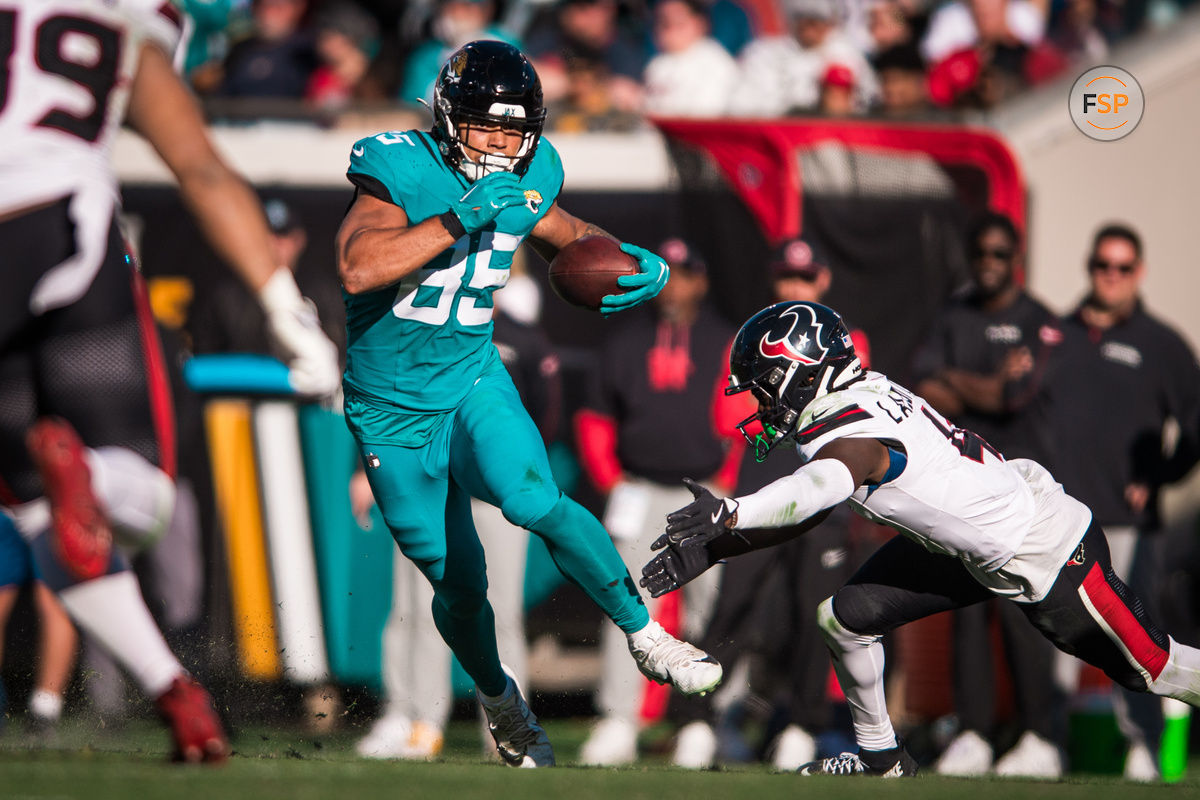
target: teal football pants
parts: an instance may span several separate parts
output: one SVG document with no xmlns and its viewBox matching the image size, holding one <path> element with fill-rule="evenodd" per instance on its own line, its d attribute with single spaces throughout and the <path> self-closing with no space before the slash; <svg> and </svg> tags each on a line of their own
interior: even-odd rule
<svg viewBox="0 0 1200 800">
<path fill-rule="evenodd" d="M 636 587 L 605 529 L 593 515 L 561 492 L 554 482 L 542 438 L 523 406 L 508 373 L 498 364 L 478 380 L 457 410 L 423 447 L 408 447 L 368 442 L 370 431 L 361 431 L 360 447 L 369 480 L 384 519 L 403 554 L 418 566 L 434 588 L 433 614 L 438 630 L 481 691 L 492 696 L 502 692 L 506 684 L 497 652 L 493 613 L 486 596 L 487 582 L 484 554 L 469 511 L 471 494 L 500 508 L 507 520 L 540 536 L 560 571 L 583 590 L 623 631 L 634 632 L 649 623 L 649 615 Z"/>
</svg>

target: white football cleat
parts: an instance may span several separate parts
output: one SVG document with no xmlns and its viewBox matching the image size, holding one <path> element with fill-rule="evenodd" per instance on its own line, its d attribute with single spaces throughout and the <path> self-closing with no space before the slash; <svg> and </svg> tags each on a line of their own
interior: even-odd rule
<svg viewBox="0 0 1200 800">
<path fill-rule="evenodd" d="M 1057 746 L 1032 731 L 1025 731 L 1015 746 L 996 761 L 993 771 L 996 775 L 1008 777 L 1023 777 L 1057 779 L 1063 775 L 1062 756 Z"/>
<path fill-rule="evenodd" d="M 813 736 L 798 725 L 788 725 L 776 738 L 771 748 L 771 762 L 774 768 L 781 771 L 795 771 L 805 764 L 815 760 L 817 753 L 817 743 Z"/>
<path fill-rule="evenodd" d="M 665 631 L 658 622 L 651 621 L 644 629 L 627 636 L 629 648 L 640 671 L 647 677 L 661 684 L 671 683 L 685 695 L 706 694 L 719 686 L 723 676 L 723 670 L 720 664 L 710 655 L 688 643 L 677 639 Z"/>
<path fill-rule="evenodd" d="M 524 699 L 520 687 L 508 667 L 503 668 L 510 681 L 503 694 L 497 698 L 488 698 L 476 689 L 476 694 L 487 717 L 489 729 L 496 744 L 498 753 L 508 766 L 526 768 L 550 767 L 555 765 L 553 750 L 546 733 Z"/>
<path fill-rule="evenodd" d="M 992 746 L 974 730 L 965 730 L 954 738 L 935 763 L 934 770 L 937 774 L 953 776 L 977 776 L 987 774 L 992 767 L 994 754 Z"/>
<path fill-rule="evenodd" d="M 617 718 L 605 717 L 598 722 L 581 748 L 579 759 L 581 764 L 597 766 L 619 766 L 633 763 L 637 756 L 637 727 L 635 723 Z"/>
<path fill-rule="evenodd" d="M 672 762 L 674 766 L 690 769 L 705 769 L 713 765 L 716 756 L 718 743 L 714 730 L 707 722 L 696 721 L 683 726 L 678 732 Z"/>
</svg>

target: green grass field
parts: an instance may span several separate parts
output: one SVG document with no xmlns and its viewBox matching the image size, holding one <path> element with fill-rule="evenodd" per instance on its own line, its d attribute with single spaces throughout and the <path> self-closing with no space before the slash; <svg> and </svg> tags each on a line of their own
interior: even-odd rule
<svg viewBox="0 0 1200 800">
<path fill-rule="evenodd" d="M 720 798 L 724 800 L 787 798 L 954 800 L 1069 798 L 1081 800 L 1136 800 L 1143 797 L 1200 797 L 1200 777 L 1169 786 L 1142 786 L 1107 777 L 1078 776 L 1059 783 L 989 779 L 950 779 L 924 776 L 913 781 L 818 778 L 773 773 L 762 767 L 740 767 L 694 773 L 669 767 L 663 755 L 652 755 L 635 768 L 611 769 L 577 767 L 572 763 L 589 725 L 583 720 L 549 720 L 546 726 L 559 754 L 560 769 L 536 771 L 515 770 L 482 761 L 478 727 L 468 721 L 455 721 L 449 729 L 445 757 L 437 763 L 374 762 L 356 758 L 351 747 L 360 729 L 316 737 L 291 730 L 242 728 L 234 737 L 234 757 L 219 769 L 165 764 L 168 743 L 165 732 L 149 721 L 131 723 L 113 732 L 68 721 L 50 746 L 32 749 L 17 721 L 0 739 L 0 798 L 66 798 L 138 800 L 208 798 L 328 798 L 332 800 L 364 800 L 374 798 L 560 798 L 568 800 L 631 800 L 635 798 Z M 1192 775 L 1200 775 L 1200 762 L 1193 762 Z"/>
</svg>

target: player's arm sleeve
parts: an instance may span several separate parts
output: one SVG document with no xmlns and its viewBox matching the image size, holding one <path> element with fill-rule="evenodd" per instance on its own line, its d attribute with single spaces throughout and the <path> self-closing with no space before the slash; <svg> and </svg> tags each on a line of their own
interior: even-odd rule
<svg viewBox="0 0 1200 800">
<path fill-rule="evenodd" d="M 842 461 L 834 458 L 823 458 L 804 465 L 790 475 L 777 480 L 750 495 L 737 498 L 737 517 L 734 529 L 777 528 L 800 524 L 811 517 L 848 499 L 856 489 L 850 470 Z"/>
<path fill-rule="evenodd" d="M 347 171 L 347 178 L 356 188 L 358 192 L 364 193 L 383 201 L 403 207 L 403 200 L 391 187 L 395 186 L 394 172 L 384 153 L 385 146 L 373 136 L 356 141 L 351 149 L 350 165 Z"/>
</svg>

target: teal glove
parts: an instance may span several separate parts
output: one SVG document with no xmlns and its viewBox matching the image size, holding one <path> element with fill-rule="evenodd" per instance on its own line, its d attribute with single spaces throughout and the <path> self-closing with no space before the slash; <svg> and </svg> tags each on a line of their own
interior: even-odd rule
<svg viewBox="0 0 1200 800">
<path fill-rule="evenodd" d="M 628 243 L 621 243 L 621 250 L 637 259 L 641 270 L 638 274 L 622 276 L 617 279 L 618 285 L 628 290 L 619 294 L 605 296 L 601 303 L 600 312 L 605 317 L 634 307 L 655 297 L 667 283 L 670 270 L 664 259 L 652 252 Z"/>
<path fill-rule="evenodd" d="M 475 233 L 489 225 L 501 211 L 511 206 L 524 204 L 526 200 L 524 192 L 518 185 L 520 178 L 513 173 L 499 172 L 487 176 L 475 182 L 462 198 L 451 206 L 450 213 L 458 222 L 462 229 L 462 233 L 454 229 L 454 223 L 443 216 L 443 223 L 456 238 L 464 233 Z"/>
</svg>

